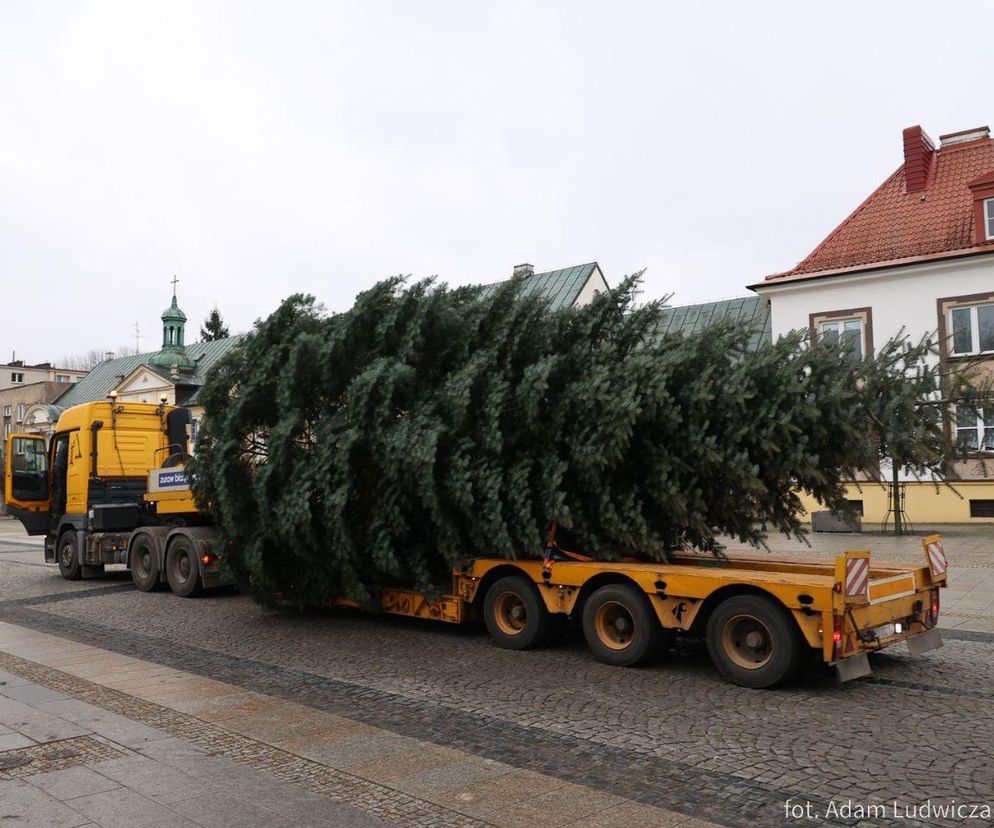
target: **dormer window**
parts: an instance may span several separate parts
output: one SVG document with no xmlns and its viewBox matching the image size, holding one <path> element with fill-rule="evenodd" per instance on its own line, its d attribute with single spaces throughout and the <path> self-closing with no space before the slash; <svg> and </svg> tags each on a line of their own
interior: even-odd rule
<svg viewBox="0 0 994 828">
<path fill-rule="evenodd" d="M 968 185 L 973 197 L 974 211 L 975 243 L 980 244 L 994 242 L 994 170 L 972 181 Z"/>
</svg>

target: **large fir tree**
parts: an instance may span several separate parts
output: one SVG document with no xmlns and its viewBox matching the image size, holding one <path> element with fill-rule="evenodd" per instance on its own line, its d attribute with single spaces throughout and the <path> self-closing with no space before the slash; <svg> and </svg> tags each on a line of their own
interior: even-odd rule
<svg viewBox="0 0 994 828">
<path fill-rule="evenodd" d="M 865 377 L 891 377 L 890 349 L 861 363 L 843 358 L 836 347 L 809 344 L 800 332 L 749 352 L 749 330 L 722 323 L 695 337 L 659 336 L 661 303 L 636 306 L 637 276 L 584 307 L 555 311 L 541 298 L 524 296 L 516 280 L 492 292 L 391 279 L 362 294 L 348 312 L 326 317 L 309 297 L 291 296 L 215 368 L 201 392 L 205 416 L 192 469 L 200 502 L 212 510 L 229 549 L 228 563 L 242 584 L 262 601 L 289 594 L 302 603 L 321 603 L 334 594 L 366 600 L 379 585 L 404 582 L 425 590 L 444 588 L 447 571 L 466 556 L 540 556 L 549 523 L 557 521 L 586 554 L 609 560 L 629 553 L 659 561 L 681 546 L 713 548 L 718 533 L 757 543 L 761 526 L 797 533 L 801 515 L 797 490 L 811 493 L 830 506 L 843 503 L 843 481 L 877 462 Z"/>
</svg>

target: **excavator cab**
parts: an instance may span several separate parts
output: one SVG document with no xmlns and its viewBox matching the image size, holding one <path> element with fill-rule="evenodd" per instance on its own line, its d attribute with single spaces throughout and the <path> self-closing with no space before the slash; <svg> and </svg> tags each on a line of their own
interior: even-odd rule
<svg viewBox="0 0 994 828">
<path fill-rule="evenodd" d="M 7 510 L 21 521 L 30 535 L 43 535 L 48 532 L 51 520 L 51 488 L 52 470 L 44 436 L 31 434 L 12 434 L 7 438 L 4 463 L 5 471 L 4 497 Z"/>
</svg>

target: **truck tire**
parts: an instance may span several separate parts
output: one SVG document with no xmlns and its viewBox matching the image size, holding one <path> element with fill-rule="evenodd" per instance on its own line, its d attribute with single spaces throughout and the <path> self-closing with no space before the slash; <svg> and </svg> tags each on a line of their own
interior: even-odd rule
<svg viewBox="0 0 994 828">
<path fill-rule="evenodd" d="M 555 623 L 532 583 L 523 576 L 507 576 L 496 581 L 487 592 L 484 601 L 484 615 L 486 626 L 493 641 L 502 648 L 520 650 L 536 646 L 545 642 L 554 631 Z"/>
<path fill-rule="evenodd" d="M 601 662 L 615 666 L 635 666 L 649 657 L 660 654 L 672 641 L 673 633 L 666 634 L 644 592 L 630 584 L 608 584 L 596 590 L 586 601 L 583 611 L 583 629 L 587 643 L 595 657 Z"/>
<path fill-rule="evenodd" d="M 76 532 L 69 530 L 62 533 L 58 540 L 57 559 L 60 573 L 64 579 L 73 581 L 82 579 L 82 566 L 79 553 Z"/>
<path fill-rule="evenodd" d="M 148 593 L 162 588 L 161 574 L 159 570 L 155 545 L 153 539 L 146 534 L 141 534 L 133 542 L 129 558 L 131 577 L 137 589 Z"/>
<path fill-rule="evenodd" d="M 169 586 L 173 593 L 180 597 L 194 597 L 202 591 L 199 562 L 190 542 L 186 537 L 176 537 L 168 546 L 166 558 L 166 574 Z"/>
<path fill-rule="evenodd" d="M 725 678 L 738 685 L 755 689 L 772 687 L 794 677 L 801 669 L 806 652 L 806 644 L 795 621 L 783 607 L 773 599 L 757 595 L 738 595 L 730 598 L 719 604 L 708 620 L 706 639 L 709 653 L 713 662 Z"/>
</svg>

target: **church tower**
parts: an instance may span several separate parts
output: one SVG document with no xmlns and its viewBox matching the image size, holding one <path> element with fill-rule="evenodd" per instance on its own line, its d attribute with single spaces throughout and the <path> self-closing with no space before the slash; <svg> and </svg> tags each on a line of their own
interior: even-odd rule
<svg viewBox="0 0 994 828">
<path fill-rule="evenodd" d="M 185 352 L 185 325 L 187 318 L 184 312 L 178 307 L 175 286 L 177 280 L 173 279 L 174 292 L 171 304 L 161 315 L 163 326 L 163 338 L 161 350 L 149 359 L 149 365 L 181 372 L 192 372 L 195 368 L 195 364 Z"/>
</svg>

